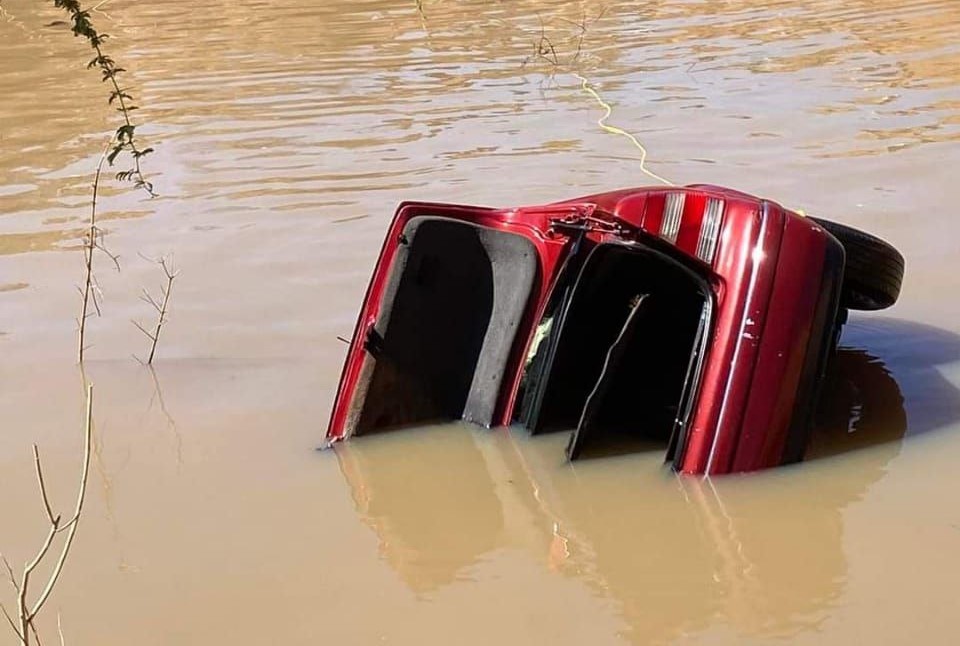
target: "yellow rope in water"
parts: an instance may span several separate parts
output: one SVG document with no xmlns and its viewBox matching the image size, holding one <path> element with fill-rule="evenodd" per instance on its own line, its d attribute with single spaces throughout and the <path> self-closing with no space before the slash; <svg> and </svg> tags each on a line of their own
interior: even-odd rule
<svg viewBox="0 0 960 646">
<path fill-rule="evenodd" d="M 639 165 L 640 171 L 657 181 L 667 185 L 674 186 L 672 182 L 647 169 L 645 165 L 647 156 L 647 150 L 633 134 L 618 127 L 607 124 L 606 121 L 612 114 L 612 108 L 598 93 L 592 86 L 587 79 L 578 73 L 572 74 L 581 81 L 581 89 L 591 95 L 601 107 L 605 110 L 605 114 L 597 120 L 597 123 L 604 131 L 625 137 L 641 152 L 640 164 Z"/>
</svg>

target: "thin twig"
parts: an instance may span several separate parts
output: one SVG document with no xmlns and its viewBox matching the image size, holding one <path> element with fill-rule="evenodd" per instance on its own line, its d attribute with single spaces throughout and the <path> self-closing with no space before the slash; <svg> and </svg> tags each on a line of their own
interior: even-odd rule
<svg viewBox="0 0 960 646">
<path fill-rule="evenodd" d="M 9 562 L 3 554 L 0 554 L 0 560 L 2 560 L 9 577 L 11 583 L 15 590 L 19 593 L 19 585 L 17 584 L 15 575 L 11 566 Z"/>
<path fill-rule="evenodd" d="M 138 321 L 132 320 L 131 323 L 136 327 L 146 336 L 152 340 L 156 340 L 155 339 L 154 335 L 147 331 Z"/>
<path fill-rule="evenodd" d="M 57 533 L 59 526 L 60 519 L 58 516 L 51 524 L 47 538 L 32 561 L 26 565 L 21 581 L 21 596 L 25 597 L 29 582 L 29 578 L 33 571 L 47 554 Z"/>
<path fill-rule="evenodd" d="M 78 341 L 78 363 L 82 363 L 84 357 L 86 322 L 89 317 L 88 311 L 91 299 L 98 316 L 100 315 L 99 303 L 94 292 L 93 259 L 93 253 L 97 246 L 97 236 L 96 213 L 99 186 L 102 168 L 115 138 L 111 137 L 106 146 L 97 164 L 92 188 L 91 209 L 89 223 L 89 229 L 84 241 L 85 265 L 85 272 L 84 285 L 81 291 L 82 297 L 81 313 L 79 318 Z"/>
<path fill-rule="evenodd" d="M 98 236 L 98 240 L 95 247 L 109 257 L 114 264 L 116 270 L 119 274 L 120 270 L 119 255 L 114 254 L 105 247 L 103 243 L 103 238 L 104 234 L 103 230 L 98 228 L 97 230 Z"/>
<path fill-rule="evenodd" d="M 143 289 L 140 299 L 145 302 L 151 305 L 155 310 L 159 311 L 161 308 L 160 304 L 158 303 L 146 289 Z"/>
<path fill-rule="evenodd" d="M 56 523 L 49 501 L 44 482 L 38 446 L 34 443 L 33 449 L 35 468 L 41 495 L 44 506 L 48 519 L 52 525 Z"/>
<path fill-rule="evenodd" d="M 92 417 L 93 395 L 92 385 L 87 387 L 84 451 L 83 466 L 77 496 L 77 500 L 72 517 L 66 524 L 61 524 L 61 516 L 54 514 L 48 497 L 38 446 L 33 446 L 34 463 L 39 488 L 45 512 L 50 526 L 45 540 L 32 560 L 26 564 L 18 585 L 12 568 L 4 555 L 0 557 L 17 593 L 18 618 L 20 622 L 15 622 L 4 606 L 0 603 L 0 610 L 23 646 L 30 646 L 32 637 L 37 646 L 43 645 L 34 620 L 48 599 L 61 573 L 74 539 L 83 507 L 88 480 L 92 440 Z M 31 606 L 28 601 L 28 593 L 31 576 L 49 553 L 57 534 L 67 529 L 68 533 L 61 548 L 59 557 L 38 599 Z M 61 644 L 63 638 L 61 629 Z"/>
<path fill-rule="evenodd" d="M 547 34 L 543 18 L 538 16 L 540 20 L 540 28 L 539 41 L 534 41 L 534 52 L 524 60 L 523 65 L 533 59 L 543 61 L 550 65 L 551 75 L 556 71 L 565 69 L 580 82 L 580 90 L 591 96 L 604 110 L 604 114 L 597 119 L 597 125 L 606 132 L 624 137 L 640 151 L 639 166 L 640 172 L 657 181 L 666 185 L 674 185 L 668 180 L 645 167 L 648 153 L 646 148 L 635 135 L 619 127 L 608 124 L 607 119 L 612 115 L 612 107 L 599 93 L 586 77 L 579 72 L 577 63 L 583 51 L 583 45 L 590 26 L 605 15 L 607 8 L 603 8 L 595 18 L 588 19 L 585 12 L 579 24 L 566 19 L 560 19 L 577 27 L 579 32 L 577 39 L 576 52 L 563 64 Z"/>
<path fill-rule="evenodd" d="M 4 616 L 7 620 L 11 628 L 23 644 L 24 639 L 15 623 L 2 603 L 0 603 L 0 612 L 2 612 Z"/>
<path fill-rule="evenodd" d="M 162 327 L 167 320 L 167 311 L 173 283 L 179 272 L 173 271 L 167 262 L 167 257 L 162 257 L 156 261 L 161 267 L 167 280 L 166 285 L 161 287 L 162 299 L 158 302 L 145 288 L 140 299 L 151 305 L 158 314 L 157 320 L 152 332 L 149 331 L 136 320 L 131 321 L 145 336 L 151 340 L 151 346 L 149 355 L 145 363 L 135 356 L 137 360 L 146 365 L 151 365 L 154 358 Z"/>
<path fill-rule="evenodd" d="M 31 621 L 43 607 L 58 580 L 71 547 L 79 524 L 79 519 L 82 512 L 88 480 L 92 443 L 92 434 L 93 386 L 89 384 L 87 392 L 85 437 L 83 465 L 74 512 L 70 521 L 70 529 L 67 535 L 58 560 L 42 593 L 31 609 L 29 615 Z"/>
</svg>

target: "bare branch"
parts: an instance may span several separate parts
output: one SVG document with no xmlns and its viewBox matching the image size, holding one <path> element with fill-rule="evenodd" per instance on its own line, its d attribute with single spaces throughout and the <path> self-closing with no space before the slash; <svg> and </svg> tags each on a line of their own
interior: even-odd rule
<svg viewBox="0 0 960 646">
<path fill-rule="evenodd" d="M 102 239 L 102 231 L 101 234 L 101 240 L 96 243 L 95 248 L 99 250 L 109 257 L 114 264 L 117 272 L 119 273 L 121 269 L 119 261 L 119 255 L 114 254 L 107 249 L 103 244 Z"/>
<path fill-rule="evenodd" d="M 160 264 L 168 280 L 171 280 L 175 278 L 179 275 L 179 271 L 173 271 L 171 267 L 168 266 L 166 257 L 162 257 L 160 260 Z"/>
<path fill-rule="evenodd" d="M 85 237 L 84 248 L 85 274 L 84 284 L 81 291 L 82 295 L 81 313 L 79 318 L 80 322 L 78 333 L 78 363 L 82 363 L 86 346 L 84 341 L 86 328 L 87 315 L 91 299 L 98 315 L 100 314 L 99 302 L 94 291 L 93 262 L 93 253 L 97 246 L 97 240 L 96 211 L 100 180 L 102 169 L 114 141 L 114 136 L 111 136 L 105 147 L 97 164 L 92 187 L 91 207 L 88 232 Z"/>
<path fill-rule="evenodd" d="M 55 533 L 59 533 L 68 530 L 71 526 L 77 522 L 76 517 L 64 524 L 60 525 L 57 529 Z"/>
<path fill-rule="evenodd" d="M 31 621 L 43 607 L 58 580 L 71 547 L 79 524 L 79 519 L 83 509 L 89 473 L 89 469 L 92 445 L 92 435 L 93 385 L 88 385 L 87 394 L 85 436 L 83 466 L 78 489 L 77 499 L 73 515 L 70 521 L 71 525 L 57 562 L 42 593 L 27 615 Z"/>
<path fill-rule="evenodd" d="M 149 332 L 138 322 L 134 320 L 131 320 L 131 323 L 141 331 L 145 335 L 152 340 L 154 340 L 154 336 Z"/>
<path fill-rule="evenodd" d="M 45 541 L 35 557 L 25 568 L 23 576 L 20 585 L 21 595 L 25 595 L 29 582 L 29 578 L 33 571 L 40 563 L 49 550 L 56 535 L 59 522 L 59 517 L 52 524 Z"/>
<path fill-rule="evenodd" d="M 152 341 L 149 355 L 145 363 L 151 365 L 155 355 L 160 334 L 163 326 L 168 321 L 167 313 L 173 282 L 180 272 L 174 270 L 168 258 L 163 256 L 158 260 L 154 260 L 162 269 L 166 278 L 166 284 L 160 287 L 161 297 L 159 303 L 145 288 L 140 299 L 151 305 L 158 314 L 157 320 L 152 332 L 147 331 L 138 321 L 131 321 L 138 329 Z M 139 358 L 135 356 L 137 360 L 143 363 Z"/>
<path fill-rule="evenodd" d="M 13 570 L 9 562 L 3 554 L 0 554 L 0 559 L 3 563 L 7 572 L 11 583 L 15 590 L 19 593 L 19 587 L 16 580 Z"/>
<path fill-rule="evenodd" d="M 86 318 L 91 318 L 94 314 L 98 317 L 102 317 L 102 313 L 100 305 L 100 298 L 98 295 L 98 289 L 93 289 L 90 294 L 90 299 L 94 306 L 95 311 L 87 314 Z"/>
<path fill-rule="evenodd" d="M 34 443 L 33 449 L 35 469 L 38 481 L 40 491 L 45 510 L 49 521 L 52 525 L 56 525 L 57 521 L 54 517 L 46 490 L 42 470 L 38 446 Z"/>
<path fill-rule="evenodd" d="M 148 293 L 146 289 L 143 289 L 140 299 L 141 300 L 151 305 L 158 313 L 161 309 L 161 305 Z"/>
<path fill-rule="evenodd" d="M 23 637 L 15 623 L 2 603 L 0 603 L 0 609 L 7 620 L 11 628 L 20 640 L 22 642 L 24 641 Z"/>
</svg>

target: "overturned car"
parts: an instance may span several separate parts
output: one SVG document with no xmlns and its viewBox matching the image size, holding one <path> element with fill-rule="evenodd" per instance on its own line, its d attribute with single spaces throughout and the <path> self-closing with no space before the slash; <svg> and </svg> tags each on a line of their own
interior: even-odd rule
<svg viewBox="0 0 960 646">
<path fill-rule="evenodd" d="M 810 433 L 819 386 L 849 309 L 875 310 L 893 305 L 899 294 L 904 265 L 902 256 L 884 241 L 844 225 L 802 216 L 773 202 L 715 185 L 621 190 L 543 206 L 502 209 L 431 203 L 403 203 L 395 214 L 361 310 L 344 367 L 327 434 L 328 441 L 443 420 L 462 419 L 487 426 L 522 425 L 534 433 L 572 429 L 566 455 L 571 459 L 636 445 L 660 445 L 674 470 L 693 474 L 716 474 L 754 470 L 802 460 Z"/>
</svg>

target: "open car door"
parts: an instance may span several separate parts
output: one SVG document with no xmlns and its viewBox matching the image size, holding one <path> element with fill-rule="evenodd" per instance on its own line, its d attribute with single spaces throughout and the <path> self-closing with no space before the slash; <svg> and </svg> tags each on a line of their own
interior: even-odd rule
<svg viewBox="0 0 960 646">
<path fill-rule="evenodd" d="M 355 329 L 327 433 L 330 442 L 352 436 L 438 421 L 462 419 L 488 426 L 509 423 L 525 354 L 562 259 L 569 249 L 572 238 L 563 226 L 589 214 L 590 206 L 565 205 L 509 210 L 427 203 L 404 203 L 398 208 L 375 269 Z"/>
</svg>

